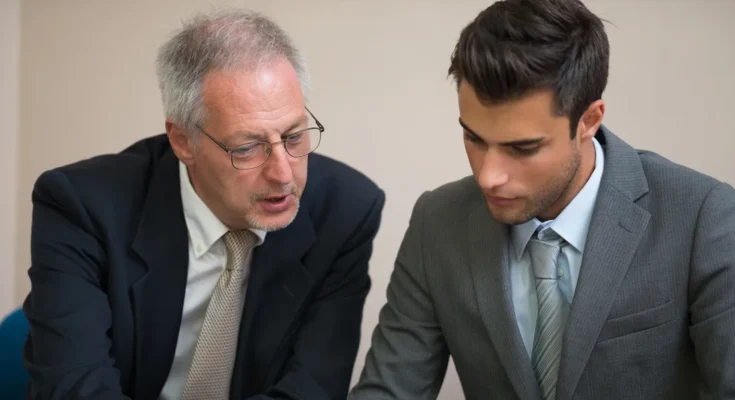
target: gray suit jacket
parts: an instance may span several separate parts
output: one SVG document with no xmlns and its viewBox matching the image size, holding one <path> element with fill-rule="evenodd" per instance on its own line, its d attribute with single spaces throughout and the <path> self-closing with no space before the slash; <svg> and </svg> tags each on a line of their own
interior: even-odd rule
<svg viewBox="0 0 735 400">
<path fill-rule="evenodd" d="M 651 152 L 637 151 L 603 127 L 596 136 L 604 148 L 606 162 L 565 335 L 556 399 L 735 399 L 735 190 L 731 186 L 671 162 Z M 360 380 L 348 398 L 354 400 L 406 399 L 417 400 L 437 398 L 451 354 L 467 399 L 540 399 L 540 390 L 518 330 L 512 305 L 505 246 L 508 227 L 492 219 L 472 176 L 423 194 L 417 201 L 388 286 L 387 295 Z"/>
</svg>

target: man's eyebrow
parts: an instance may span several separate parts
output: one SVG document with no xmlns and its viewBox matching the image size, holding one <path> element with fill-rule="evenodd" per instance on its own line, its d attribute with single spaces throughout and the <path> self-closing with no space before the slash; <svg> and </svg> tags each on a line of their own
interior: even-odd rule
<svg viewBox="0 0 735 400">
<path fill-rule="evenodd" d="M 459 118 L 458 121 L 461 127 L 468 132 L 475 136 L 479 137 L 479 135 L 470 128 Z"/>
<path fill-rule="evenodd" d="M 533 138 L 516 140 L 498 143 L 498 145 L 506 147 L 515 146 L 528 146 L 540 143 L 546 138 L 542 137 L 536 137 L 538 138 Z M 484 141 L 477 133 L 470 128 L 459 118 L 459 123 L 463 129 L 472 135 Z"/>
<path fill-rule="evenodd" d="M 266 136 L 262 134 L 246 131 L 236 131 L 233 135 L 233 141 L 237 142 L 236 146 L 252 141 L 267 141 Z M 296 121 L 287 129 L 282 134 L 282 136 L 291 134 L 295 130 L 305 124 L 308 118 L 303 118 Z"/>
<path fill-rule="evenodd" d="M 233 140 L 240 142 L 244 140 L 261 140 L 265 139 L 264 135 L 246 131 L 236 131 L 233 135 Z"/>
<path fill-rule="evenodd" d="M 304 117 L 296 121 L 287 129 L 286 129 L 282 135 L 286 135 L 292 133 L 298 128 L 300 128 L 305 125 L 308 124 L 308 118 Z"/>
<path fill-rule="evenodd" d="M 541 142 L 546 138 L 542 137 L 537 137 L 539 138 L 535 138 L 525 139 L 499 143 L 499 145 L 504 146 L 528 146 L 540 143 Z"/>
</svg>

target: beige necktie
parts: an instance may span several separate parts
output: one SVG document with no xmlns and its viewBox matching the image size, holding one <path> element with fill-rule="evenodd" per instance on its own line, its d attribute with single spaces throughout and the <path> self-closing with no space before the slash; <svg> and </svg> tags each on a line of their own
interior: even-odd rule
<svg viewBox="0 0 735 400">
<path fill-rule="evenodd" d="M 241 318 L 245 283 L 249 274 L 252 253 L 257 238 L 255 234 L 248 230 L 231 231 L 224 235 L 224 239 L 227 249 L 228 258 L 225 270 L 223 271 L 208 305 L 202 328 L 199 335 L 191 365 L 182 396 L 182 400 L 221 400 L 228 399 L 232 373 L 237 347 L 239 328 Z"/>
<path fill-rule="evenodd" d="M 528 244 L 535 280 L 538 298 L 538 312 L 535 336 L 535 341 L 532 354 L 532 363 L 538 379 L 544 400 L 553 400 L 556 396 L 556 388 L 560 363 L 564 325 L 564 312 L 568 305 L 564 299 L 558 284 L 557 261 L 562 243 L 562 239 L 555 234 L 555 239 L 546 241 L 532 238 Z"/>
</svg>

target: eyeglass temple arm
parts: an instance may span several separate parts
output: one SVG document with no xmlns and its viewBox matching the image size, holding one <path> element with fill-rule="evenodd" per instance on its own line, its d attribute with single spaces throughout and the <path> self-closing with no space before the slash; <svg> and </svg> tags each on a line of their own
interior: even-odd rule
<svg viewBox="0 0 735 400">
<path fill-rule="evenodd" d="M 305 107 L 305 108 L 310 115 L 314 120 L 316 122 L 318 129 L 319 127 L 320 132 L 322 132 L 324 131 L 324 127 L 320 122 L 308 108 L 309 107 Z"/>
</svg>

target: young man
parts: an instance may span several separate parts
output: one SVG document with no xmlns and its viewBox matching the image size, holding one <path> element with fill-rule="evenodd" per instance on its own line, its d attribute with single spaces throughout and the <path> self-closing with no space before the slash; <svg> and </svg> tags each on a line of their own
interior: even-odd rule
<svg viewBox="0 0 735 400">
<path fill-rule="evenodd" d="M 398 257 L 361 379 L 349 398 L 355 400 L 406 399 L 435 399 L 452 356 L 467 399 L 735 399 L 735 190 L 727 184 L 681 166 L 651 152 L 635 150 L 602 125 L 606 105 L 601 98 L 607 82 L 609 47 L 602 21 L 576 0 L 507 0 L 494 3 L 463 30 L 451 61 L 450 73 L 458 82 L 459 118 L 473 175 L 423 194 L 417 202 Z"/>
<path fill-rule="evenodd" d="M 347 393 L 359 341 L 363 303 L 370 286 L 368 265 L 384 202 L 384 193 L 366 177 L 342 163 L 314 154 L 325 129 L 303 104 L 309 78 L 303 59 L 282 30 L 265 17 L 249 12 L 234 11 L 201 16 L 190 22 L 161 48 L 157 64 L 168 133 L 141 141 L 121 153 L 97 157 L 46 172 L 38 180 L 33 193 L 31 292 L 23 306 L 31 324 L 24 359 L 32 378 L 30 399 L 343 399 Z"/>
</svg>

